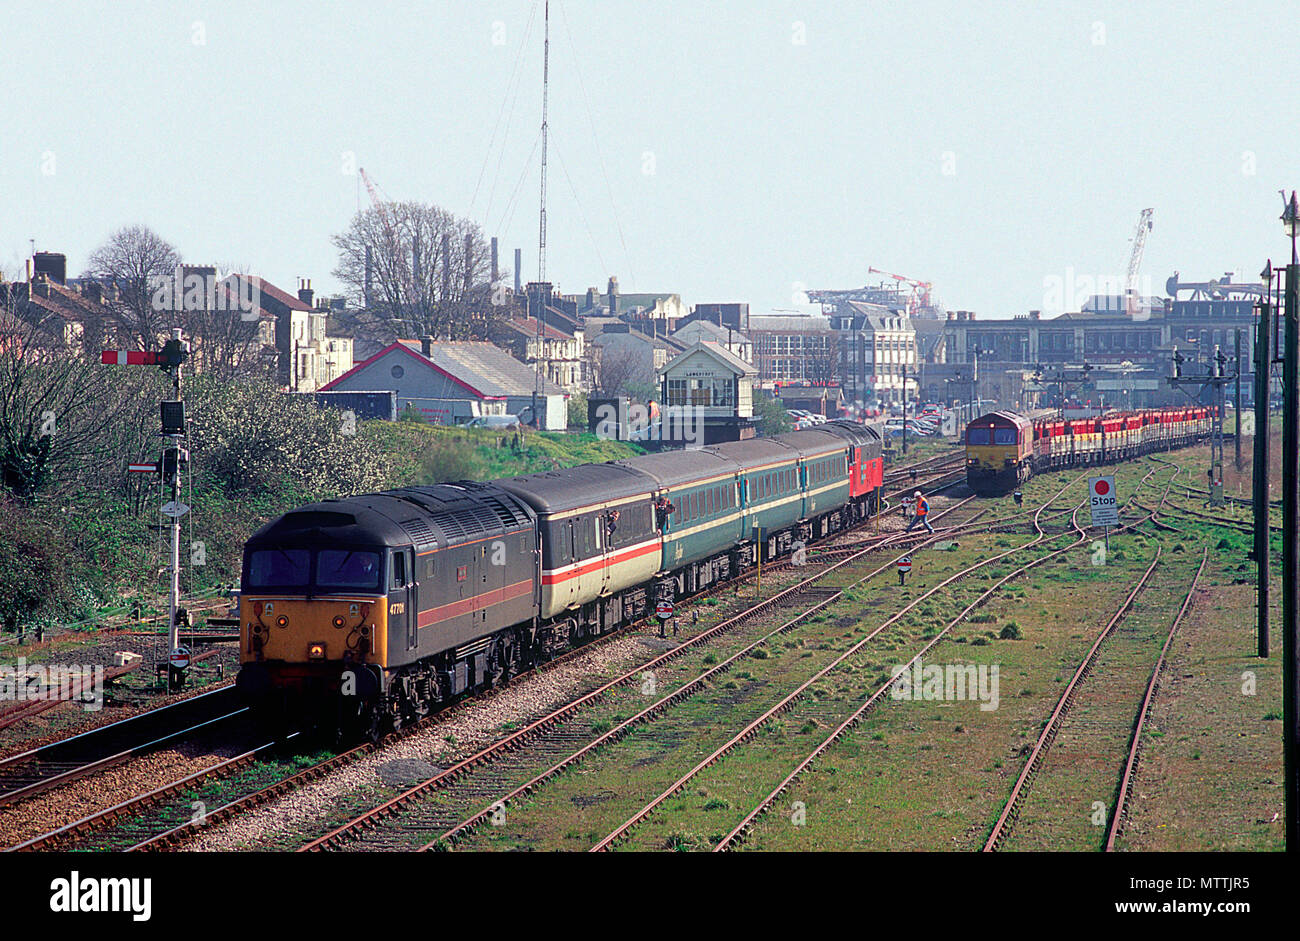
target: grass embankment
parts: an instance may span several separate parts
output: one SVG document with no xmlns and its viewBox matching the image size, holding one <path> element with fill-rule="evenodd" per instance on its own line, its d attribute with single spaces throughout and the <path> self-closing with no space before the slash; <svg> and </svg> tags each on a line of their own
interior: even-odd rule
<svg viewBox="0 0 1300 941">
<path fill-rule="evenodd" d="M 364 430 L 374 436 L 388 460 L 388 485 L 393 487 L 463 479 L 489 480 L 629 457 L 643 452 L 639 446 L 617 441 L 602 440 L 591 434 L 561 434 L 529 431 L 511 432 L 443 426 L 400 421 L 395 423 L 369 423 Z"/>
<path fill-rule="evenodd" d="M 0 594 L 11 579 L 15 587 L 55 583 L 66 587 L 56 599 L 48 592 L 33 592 L 17 605 L 27 611 L 23 626 L 29 630 L 85 622 L 87 626 L 128 612 L 138 598 L 145 618 L 165 611 L 165 583 L 156 574 L 166 565 L 167 533 L 151 530 L 161 493 L 145 493 L 140 500 L 87 489 L 68 497 L 5 502 L 0 536 L 11 530 L 15 561 L 0 577 Z M 404 421 L 392 423 L 375 421 L 362 424 L 356 437 L 379 464 L 381 486 L 389 488 L 464 479 L 485 480 L 627 457 L 641 452 L 637 446 L 580 435 L 439 427 Z M 268 519 L 302 504 L 343 495 L 334 483 L 310 488 L 270 473 L 256 489 L 231 489 L 213 475 L 196 474 L 182 489 L 182 500 L 193 508 L 182 520 L 182 591 L 191 596 L 209 594 L 236 581 L 243 542 Z"/>
</svg>

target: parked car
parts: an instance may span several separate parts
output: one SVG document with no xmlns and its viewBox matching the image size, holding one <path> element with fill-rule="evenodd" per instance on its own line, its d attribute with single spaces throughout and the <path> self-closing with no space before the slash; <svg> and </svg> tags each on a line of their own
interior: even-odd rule
<svg viewBox="0 0 1300 941">
<path fill-rule="evenodd" d="M 496 430 L 513 430 L 522 427 L 519 417 L 515 415 L 490 415 L 476 417 L 467 422 L 465 427 L 478 428 L 486 428 Z"/>
</svg>

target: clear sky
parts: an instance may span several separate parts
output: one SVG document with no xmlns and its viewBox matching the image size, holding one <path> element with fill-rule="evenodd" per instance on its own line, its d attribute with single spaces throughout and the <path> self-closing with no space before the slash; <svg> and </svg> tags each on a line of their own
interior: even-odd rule
<svg viewBox="0 0 1300 941">
<path fill-rule="evenodd" d="M 1123 275 L 1140 209 L 1156 209 L 1142 270 L 1155 294 L 1176 268 L 1185 280 L 1202 280 L 1285 256 L 1279 188 L 1300 188 L 1300 47 L 1290 3 L 974 3 L 763 0 L 647 3 L 630 0 L 552 0 L 548 276 L 570 293 L 618 276 L 623 291 L 675 291 L 687 302 L 748 301 L 756 312 L 788 306 L 795 286 L 845 288 L 867 283 L 869 265 L 932 281 L 943 304 L 993 317 L 1052 308 L 1052 290 Z M 73 274 L 116 227 L 143 222 L 176 245 L 188 262 L 243 265 L 289 290 L 302 275 L 324 294 L 336 290 L 331 235 L 343 230 L 365 196 L 352 167 L 363 166 L 389 198 L 430 201 L 477 220 L 501 241 L 505 265 L 523 247 L 525 279 L 536 278 L 542 0 L 386 3 L 164 2 L 29 4 L 3 0 L 5 30 L 0 76 L 5 91 L 0 149 L 0 271 L 18 275 L 30 248 L 66 252 Z"/>
</svg>

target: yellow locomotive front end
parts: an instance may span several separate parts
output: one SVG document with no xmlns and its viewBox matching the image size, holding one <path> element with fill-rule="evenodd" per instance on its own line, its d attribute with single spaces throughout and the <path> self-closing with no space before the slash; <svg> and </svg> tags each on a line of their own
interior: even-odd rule
<svg viewBox="0 0 1300 941">
<path fill-rule="evenodd" d="M 382 693 L 388 656 L 388 598 L 384 573 L 385 552 L 378 547 L 350 547 L 250 543 L 246 548 L 240 604 L 240 672 L 236 683 L 245 701 L 264 712 L 277 713 L 291 721 L 300 713 L 327 715 L 360 714 Z M 339 709 L 322 710 L 325 700 L 337 700 Z"/>
<path fill-rule="evenodd" d="M 1009 412 L 994 412 L 972 421 L 966 431 L 966 462 L 968 486 L 977 494 L 992 495 L 1009 492 L 1028 477 L 1032 455 L 1032 431 L 1027 419 Z"/>
<path fill-rule="evenodd" d="M 373 665 L 383 669 L 387 658 L 386 597 L 362 595 L 321 599 L 280 595 L 254 595 L 241 598 L 241 668 L 264 669 L 275 673 L 275 685 L 282 687 L 337 685 L 339 675 L 349 665 Z"/>
</svg>

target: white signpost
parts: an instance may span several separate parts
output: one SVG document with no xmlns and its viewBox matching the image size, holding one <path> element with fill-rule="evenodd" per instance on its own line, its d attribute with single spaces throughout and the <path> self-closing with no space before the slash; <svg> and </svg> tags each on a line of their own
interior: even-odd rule
<svg viewBox="0 0 1300 941">
<path fill-rule="evenodd" d="M 1108 527 L 1119 523 L 1119 507 L 1114 477 L 1109 475 L 1089 479 L 1091 523 L 1093 527 L 1101 526 L 1105 528 L 1106 545 L 1108 549 Z"/>
</svg>

